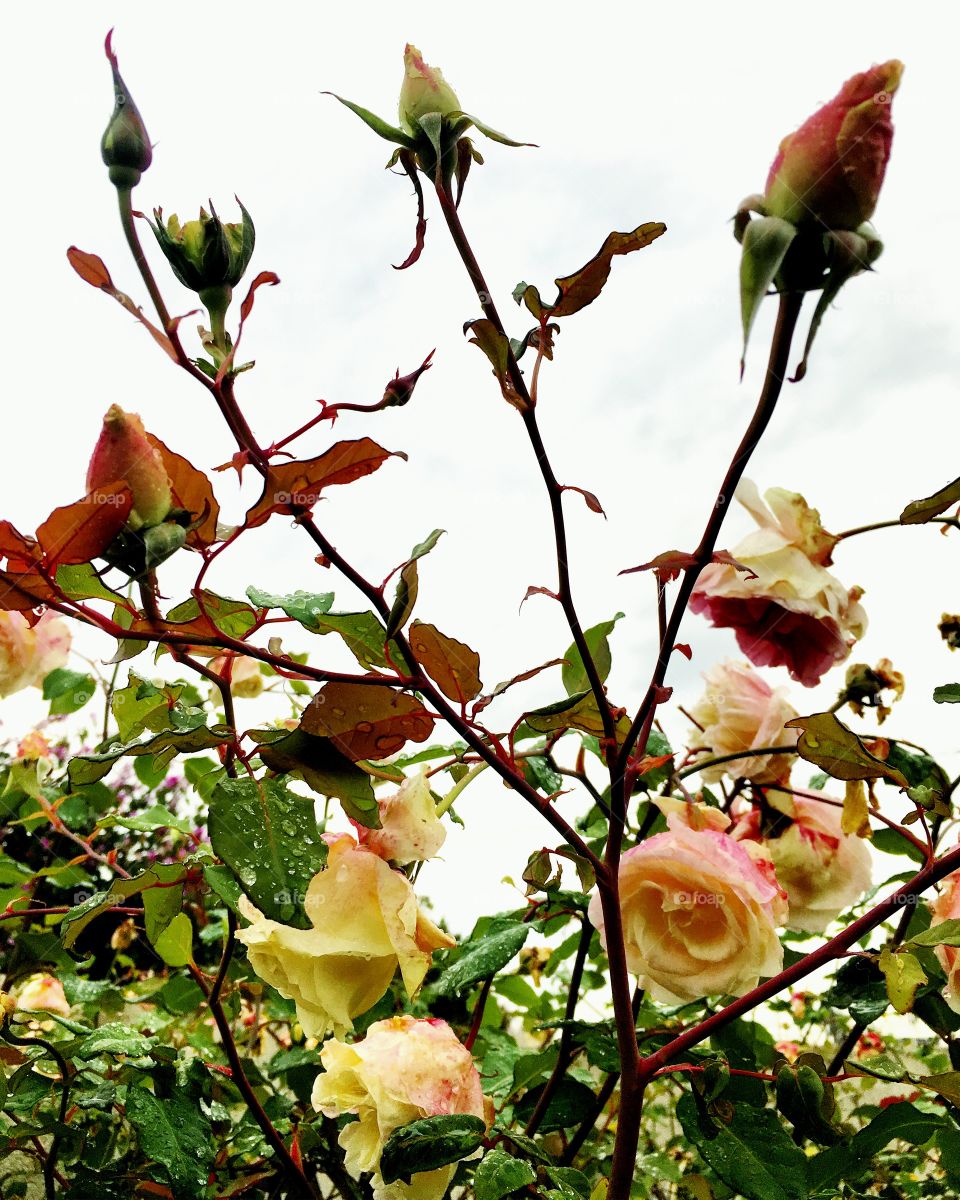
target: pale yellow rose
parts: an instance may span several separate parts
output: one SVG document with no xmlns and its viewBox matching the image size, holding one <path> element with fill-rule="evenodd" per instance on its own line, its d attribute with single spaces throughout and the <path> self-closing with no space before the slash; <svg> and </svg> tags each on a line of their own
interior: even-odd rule
<svg viewBox="0 0 960 1200">
<path fill-rule="evenodd" d="M 691 598 L 690 610 L 705 615 L 716 626 L 734 629 L 740 650 L 757 666 L 786 666 L 794 679 L 806 686 L 814 686 L 828 669 L 847 658 L 854 643 L 865 634 L 867 616 L 859 602 L 860 588 L 847 589 L 826 568 L 836 539 L 822 529 L 818 514 L 797 494 L 774 488 L 766 493 L 767 509 L 753 483 L 744 479 L 735 494 L 761 527 L 735 546 L 730 554 L 752 575 L 727 564 L 711 563 L 702 571 Z"/>
<path fill-rule="evenodd" d="M 230 657 L 226 656 L 218 656 L 211 660 L 210 667 L 224 678 L 228 677 L 228 666 L 232 694 L 236 698 L 255 698 L 263 691 L 264 683 L 259 661 L 247 656 L 239 655 Z"/>
<path fill-rule="evenodd" d="M 439 68 L 431 67 L 426 63 L 417 47 L 407 43 L 404 54 L 404 77 L 399 99 L 399 116 L 401 124 L 408 133 L 415 134 L 419 131 L 419 119 L 432 112 L 445 116 L 461 110 L 461 105 L 454 91 L 445 80 Z"/>
<path fill-rule="evenodd" d="M 0 697 L 5 697 L 30 686 L 40 687 L 49 672 L 65 665 L 71 641 L 71 634 L 66 621 L 47 611 L 32 628 L 20 612 L 0 610 Z"/>
<path fill-rule="evenodd" d="M 41 974 L 31 977 L 19 991 L 16 1000 L 18 1009 L 25 1011 L 43 1011 L 66 1017 L 70 1015 L 71 1007 L 67 1000 L 61 982 L 49 974 Z"/>
<path fill-rule="evenodd" d="M 436 813 L 436 804 L 431 794 L 426 769 L 406 779 L 397 792 L 390 796 L 377 799 L 381 828 L 376 830 L 357 826 L 357 833 L 363 843 L 383 858 L 404 865 L 433 858 L 445 841 L 446 829 Z"/>
<path fill-rule="evenodd" d="M 620 901 L 628 966 L 653 998 L 671 1004 L 721 994 L 743 995 L 757 985 L 760 976 L 773 976 L 782 969 L 783 953 L 775 928 L 785 915 L 786 902 L 766 859 L 755 861 L 742 845 L 727 834 L 713 829 L 693 829 L 670 815 L 668 831 L 654 836 L 622 855 L 619 873 Z M 591 899 L 588 912 L 605 945 L 604 919 L 598 892 Z"/>
<path fill-rule="evenodd" d="M 355 1178 L 372 1171 L 375 1200 L 441 1200 L 455 1172 L 456 1164 L 412 1175 L 410 1183 L 384 1183 L 378 1172 L 383 1147 L 394 1130 L 421 1118 L 449 1114 L 471 1114 L 487 1120 L 480 1079 L 471 1055 L 444 1021 L 400 1016 L 372 1024 L 362 1040 L 349 1044 L 335 1040 L 326 1041 L 319 1055 L 325 1071 L 316 1080 L 312 1095 L 313 1106 L 330 1118 L 352 1113 L 359 1119 L 344 1126 L 338 1140 L 345 1153 L 345 1167 Z"/>
<path fill-rule="evenodd" d="M 706 691 L 690 712 L 699 728 L 690 737 L 697 746 L 707 746 L 711 758 L 765 747 L 795 745 L 800 731 L 784 729 L 784 724 L 800 714 L 786 700 L 781 689 L 774 691 L 757 672 L 747 665 L 729 661 L 717 665 L 705 673 Z M 784 783 L 789 778 L 792 762 L 792 755 L 776 754 L 744 758 L 704 768 L 699 775 L 708 784 L 725 777 L 749 779 L 756 783 Z"/>
<path fill-rule="evenodd" d="M 313 929 L 299 929 L 267 919 L 243 896 L 240 902 L 241 912 L 252 923 L 236 935 L 247 947 L 250 964 L 259 977 L 296 1003 L 298 1018 L 307 1036 L 316 1037 L 351 1029 L 353 1018 L 369 1010 L 386 992 L 398 967 L 408 994 L 415 995 L 429 967 L 433 950 L 456 944 L 420 911 L 410 880 L 372 852 L 345 835 L 332 840 L 326 868 L 313 877 L 303 903 Z"/>
<path fill-rule="evenodd" d="M 778 881 L 786 891 L 789 905 L 787 928 L 810 932 L 822 932 L 841 912 L 859 899 L 870 886 L 872 873 L 871 854 L 864 840 L 854 835 L 845 835 L 841 830 L 842 809 L 819 801 L 793 796 L 793 821 L 779 837 L 767 837 L 763 843 L 773 860 Z"/>
<path fill-rule="evenodd" d="M 960 919 L 960 872 L 955 872 L 942 881 L 940 891 L 932 905 L 932 913 L 931 928 L 947 920 Z M 960 1013 L 960 948 L 943 945 L 935 947 L 935 953 L 947 977 L 944 999 L 954 1011 Z"/>
</svg>

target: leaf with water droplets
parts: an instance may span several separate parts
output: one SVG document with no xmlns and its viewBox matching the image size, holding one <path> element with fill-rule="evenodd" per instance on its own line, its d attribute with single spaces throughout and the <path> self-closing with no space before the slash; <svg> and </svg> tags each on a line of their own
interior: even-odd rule
<svg viewBox="0 0 960 1200">
<path fill-rule="evenodd" d="M 482 687 L 479 675 L 480 656 L 464 643 L 443 634 L 432 625 L 415 621 L 408 632 L 411 651 L 418 662 L 447 698 L 458 703 L 463 703 L 478 695 Z"/>
<path fill-rule="evenodd" d="M 301 731 L 317 736 L 330 738 L 341 752 L 353 761 L 386 758 L 400 750 L 408 741 L 423 742 L 431 735 L 434 719 L 418 700 L 398 690 L 379 684 L 328 683 L 322 687 L 304 713 L 300 725 Z"/>
</svg>

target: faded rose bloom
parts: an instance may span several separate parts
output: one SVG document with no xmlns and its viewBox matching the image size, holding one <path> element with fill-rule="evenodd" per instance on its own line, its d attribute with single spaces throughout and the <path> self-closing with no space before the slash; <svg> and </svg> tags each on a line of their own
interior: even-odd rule
<svg viewBox="0 0 960 1200">
<path fill-rule="evenodd" d="M 960 870 L 950 875 L 942 882 L 940 892 L 931 906 L 932 910 L 931 928 L 947 920 L 960 919 Z M 960 1012 L 960 947 L 941 945 L 935 947 L 935 953 L 947 977 L 944 999 L 955 1012 Z"/>
<path fill-rule="evenodd" d="M 813 224 L 835 230 L 854 230 L 873 215 L 889 158 L 893 135 L 892 100 L 902 76 L 903 64 L 895 58 L 848 79 L 835 98 L 821 108 L 796 131 L 784 138 L 768 175 L 763 203 L 766 213 L 798 225 Z"/>
<path fill-rule="evenodd" d="M 691 716 L 701 728 L 691 734 L 697 745 L 707 745 L 711 757 L 718 757 L 742 751 L 774 746 L 794 746 L 799 732 L 785 729 L 784 724 L 800 714 L 785 700 L 782 689 L 774 691 L 757 672 L 745 664 L 728 661 L 717 665 L 705 673 L 706 692 L 691 710 Z M 699 774 L 705 783 L 715 782 L 724 777 L 749 779 L 758 784 L 783 783 L 789 778 L 792 762 L 792 755 L 774 754 L 740 759 L 704 768 Z"/>
<path fill-rule="evenodd" d="M 5 697 L 30 686 L 41 687 L 46 674 L 66 664 L 72 635 L 66 622 L 51 612 L 46 612 L 32 628 L 20 612 L 0 611 L 0 697 Z"/>
<path fill-rule="evenodd" d="M 24 1011 L 43 1011 L 66 1017 L 70 1015 L 71 1007 L 67 1000 L 61 982 L 49 974 L 40 974 L 30 978 L 17 995 L 17 1007 Z"/>
<path fill-rule="evenodd" d="M 883 658 L 872 668 L 866 664 L 852 664 L 847 670 L 842 697 L 858 717 L 863 717 L 866 708 L 876 710 L 878 724 L 882 724 L 892 711 L 892 704 L 902 698 L 905 687 L 904 675 L 896 670 L 889 659 Z M 884 703 L 884 691 L 892 692 L 889 703 Z"/>
<path fill-rule="evenodd" d="M 446 829 L 436 814 L 436 806 L 430 791 L 427 775 L 424 770 L 406 779 L 397 792 L 378 801 L 381 829 L 370 829 L 357 825 L 357 833 L 362 843 L 381 857 L 401 865 L 429 859 L 435 856 L 445 841 Z"/>
<path fill-rule="evenodd" d="M 313 877 L 305 895 L 305 910 L 313 929 L 298 929 L 269 920 L 244 897 L 240 900 L 241 912 L 252 923 L 236 935 L 247 946 L 250 964 L 259 977 L 296 1003 L 298 1018 L 307 1036 L 316 1037 L 351 1029 L 353 1018 L 367 1011 L 385 994 L 399 965 L 406 991 L 413 997 L 424 979 L 434 949 L 456 944 L 420 911 L 409 879 L 345 834 L 331 840 L 326 868 Z"/>
<path fill-rule="evenodd" d="M 871 855 L 865 840 L 853 835 L 845 835 L 841 830 L 842 811 L 840 807 L 801 797 L 792 797 L 793 821 L 780 836 L 764 838 L 763 843 L 773 861 L 778 881 L 788 894 L 789 910 L 786 926 L 791 929 L 810 932 L 823 932 L 839 913 L 857 901 L 870 887 L 872 875 Z"/>
<path fill-rule="evenodd" d="M 701 802 L 684 800 L 678 797 L 662 795 L 655 795 L 650 799 L 670 821 L 682 824 L 694 830 L 710 829 L 723 832 L 729 828 L 731 820 L 721 809 Z"/>
<path fill-rule="evenodd" d="M 362 1040 L 350 1044 L 329 1039 L 321 1049 L 320 1058 L 325 1070 L 316 1080 L 312 1095 L 312 1105 L 327 1117 L 338 1117 L 350 1112 L 360 1118 L 342 1127 L 338 1140 L 345 1152 L 345 1167 L 355 1178 L 372 1171 L 375 1200 L 441 1200 L 451 1181 L 457 1164 L 413 1174 L 409 1183 L 384 1184 L 378 1169 L 385 1142 L 396 1129 L 422 1118 L 450 1114 L 468 1114 L 487 1119 L 480 1078 L 469 1051 L 461 1044 L 446 1021 L 401 1016 L 373 1023 Z"/>
<path fill-rule="evenodd" d="M 230 664 L 229 675 L 233 697 L 241 698 L 256 698 L 262 691 L 265 684 L 258 660 L 245 656 L 238 656 L 216 656 L 210 663 L 211 669 L 225 677 L 227 673 L 226 668 Z"/>
<path fill-rule="evenodd" d="M 694 830 L 670 816 L 668 831 L 654 836 L 622 855 L 619 873 L 620 897 L 628 966 L 653 998 L 670 1004 L 720 994 L 742 995 L 755 986 L 761 976 L 772 976 L 782 968 L 783 952 L 774 926 L 782 921 L 786 907 L 783 895 L 766 863 L 755 861 L 742 845 L 725 833 L 710 829 Z M 589 904 L 589 917 L 606 943 L 600 895 L 595 892 Z"/>
<path fill-rule="evenodd" d="M 409 133 L 415 135 L 419 130 L 419 119 L 428 114 L 439 113 L 442 117 L 461 110 L 461 105 L 454 91 L 444 79 L 441 70 L 425 63 L 419 50 L 411 44 L 406 44 L 404 54 L 404 77 L 399 99 L 399 116 L 402 127 Z"/>
<path fill-rule="evenodd" d="M 757 666 L 786 666 L 792 678 L 806 686 L 814 686 L 828 669 L 847 658 L 853 645 L 866 630 L 866 615 L 859 602 L 860 588 L 847 589 L 826 569 L 836 539 L 822 529 L 818 513 L 797 494 L 774 488 L 766 492 L 767 509 L 753 483 L 744 479 L 735 494 L 761 527 L 733 548 L 732 556 L 755 576 L 725 564 L 711 563 L 702 571 L 690 601 L 692 611 L 705 615 L 715 626 L 735 629 L 739 649 Z"/>
<path fill-rule="evenodd" d="M 111 483 L 125 481 L 133 494 L 133 503 L 128 522 L 129 528 L 136 530 L 157 525 L 164 521 L 173 506 L 170 481 L 159 451 L 149 443 L 139 414 L 125 412 L 117 405 L 112 405 L 105 415 L 102 430 L 89 464 L 86 482 L 87 493 L 91 493 Z"/>
</svg>

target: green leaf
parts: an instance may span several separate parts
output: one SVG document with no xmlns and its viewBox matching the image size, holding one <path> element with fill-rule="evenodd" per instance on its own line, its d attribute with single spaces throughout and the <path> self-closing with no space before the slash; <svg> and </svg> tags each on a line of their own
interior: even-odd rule
<svg viewBox="0 0 960 1200">
<path fill-rule="evenodd" d="M 340 800 L 348 817 L 369 828 L 380 828 L 379 810 L 370 777 L 352 761 L 340 752 L 330 739 L 309 734 L 299 729 L 286 733 L 281 732 L 276 739 L 261 743 L 259 754 L 266 766 L 277 773 L 296 772 L 312 790 L 323 796 L 333 796 Z"/>
<path fill-rule="evenodd" d="M 524 719 L 527 725 L 538 733 L 551 733 L 573 727 L 600 737 L 604 732 L 601 716 L 592 692 L 582 691 L 571 695 L 562 700 L 524 714 Z"/>
<path fill-rule="evenodd" d="M 936 703 L 960 703 L 960 684 L 954 683 L 936 687 L 933 694 L 933 698 Z"/>
<path fill-rule="evenodd" d="M 472 984 L 497 972 L 507 965 L 525 943 L 530 931 L 530 925 L 510 920 L 503 920 L 493 924 L 492 931 L 463 944 L 456 960 L 443 970 L 434 987 L 438 995 L 451 995 L 461 992 Z"/>
<path fill-rule="evenodd" d="M 797 728 L 802 731 L 796 748 L 800 756 L 825 771 L 833 778 L 849 781 L 854 780 L 885 779 L 904 789 L 910 786 L 902 772 L 871 754 L 857 735 L 839 721 L 833 713 L 824 712 L 786 722 L 785 728 Z"/>
<path fill-rule="evenodd" d="M 543 304 L 536 287 L 525 288 L 521 297 L 533 315 L 539 320 L 542 313 L 555 318 L 572 315 L 592 303 L 600 294 L 608 279 L 614 256 L 627 254 L 645 248 L 667 231 L 662 222 L 645 222 L 629 233 L 612 232 L 607 237 L 598 253 L 585 265 L 570 275 L 555 280 L 558 291 L 557 300 L 551 305 Z"/>
<path fill-rule="evenodd" d="M 412 137 L 399 128 L 392 125 L 380 118 L 370 111 L 332 92 L 326 92 L 324 94 L 331 95 L 362 119 L 366 125 L 381 137 L 389 141 L 411 149 L 415 146 L 415 142 Z"/>
<path fill-rule="evenodd" d="M 154 948 L 167 965 L 173 967 L 181 967 L 192 961 L 192 948 L 193 928 L 189 915 L 179 911 L 153 943 Z"/>
<path fill-rule="evenodd" d="M 481 1118 L 471 1115 L 452 1114 L 424 1118 L 396 1129 L 386 1141 L 381 1156 L 379 1170 L 384 1182 L 388 1184 L 399 1180 L 409 1183 L 411 1175 L 432 1170 L 456 1162 L 472 1153 L 482 1144 L 486 1134 L 486 1126 Z"/>
<path fill-rule="evenodd" d="M 887 990 L 890 1002 L 898 1013 L 905 1014 L 911 1010 L 918 990 L 924 984 L 928 982 L 927 976 L 917 958 L 912 954 L 901 948 L 892 952 L 889 947 L 885 947 L 881 953 L 878 965 L 886 980 Z"/>
<path fill-rule="evenodd" d="M 75 756 L 70 762 L 68 768 L 69 779 L 73 786 L 92 783 L 104 777 L 122 756 L 154 755 L 159 763 L 168 763 L 179 753 L 190 753 L 230 743 L 233 739 L 233 730 L 227 725 L 215 725 L 210 727 L 201 727 L 183 732 L 168 730 L 142 742 L 122 743 L 113 743 L 104 751 Z"/>
<path fill-rule="evenodd" d="M 794 1064 L 786 1063 L 778 1070 L 776 1086 L 777 1108 L 789 1119 L 800 1136 L 825 1145 L 831 1145 L 841 1140 L 841 1134 L 834 1124 L 836 1105 L 832 1085 L 825 1083 L 822 1077 L 826 1072 L 822 1057 L 814 1054 L 802 1054 Z"/>
<path fill-rule="evenodd" d="M 155 1038 L 146 1036 L 120 1021 L 102 1025 L 85 1037 L 74 1052 L 75 1057 L 86 1060 L 106 1054 L 140 1058 L 146 1056 L 157 1042 Z"/>
<path fill-rule="evenodd" d="M 525 406 L 510 377 L 509 366 L 511 353 L 509 341 L 488 318 L 480 318 L 464 324 L 464 332 L 470 331 L 473 336 L 468 339 L 471 344 L 477 345 L 488 359 L 500 386 L 503 397 L 520 409 Z"/>
<path fill-rule="evenodd" d="M 856 1021 L 869 1025 L 887 1010 L 889 1002 L 884 978 L 876 965 L 868 959 L 858 957 L 849 959 L 837 970 L 835 983 L 823 996 L 824 1002 L 842 1013 L 851 1015 Z"/>
<path fill-rule="evenodd" d="M 779 217 L 760 217 L 749 221 L 744 232 L 740 273 L 741 310 L 743 331 L 743 348 L 742 369 L 750 334 L 759 306 L 778 272 L 797 233 L 793 225 Z"/>
<path fill-rule="evenodd" d="M 481 134 L 494 141 L 512 148 L 531 147 L 534 144 L 516 141 L 490 127 L 475 117 L 466 113 L 461 113 Z"/>
<path fill-rule="evenodd" d="M 159 725 L 150 720 L 156 715 L 167 714 L 169 697 L 179 698 L 179 688 L 161 689 L 143 679 L 134 672 L 129 671 L 127 686 L 115 691 L 111 699 L 111 712 L 117 723 L 120 739 L 125 742 L 137 737 L 149 727 L 154 733 L 170 726 L 161 718 Z"/>
<path fill-rule="evenodd" d="M 925 947 L 941 945 L 960 946 L 960 918 L 951 918 L 932 925 L 925 930 L 909 938 L 909 945 Z"/>
<path fill-rule="evenodd" d="M 912 502 L 906 506 L 899 518 L 901 524 L 914 524 L 925 523 L 944 512 L 948 508 L 960 502 L 960 479 L 957 479 L 929 497 Z"/>
<path fill-rule="evenodd" d="M 89 701 L 96 691 L 96 682 L 91 675 L 62 668 L 57 668 L 47 674 L 43 682 L 43 698 L 51 701 L 49 712 L 51 716 L 67 714 L 77 711 Z"/>
<path fill-rule="evenodd" d="M 686 1093 L 677 1105 L 677 1114 L 687 1138 L 696 1145 L 703 1159 L 732 1191 L 746 1200 L 806 1200 L 808 1193 L 806 1182 L 806 1155 L 792 1141 L 775 1113 L 768 1109 L 756 1109 L 746 1106 L 736 1108 L 730 1125 L 705 1130 L 701 1127 L 694 1099 Z"/>
<path fill-rule="evenodd" d="M 137 814 L 128 816 L 112 813 L 100 819 L 97 823 L 98 828 L 122 827 L 140 832 L 151 832 L 158 829 L 172 828 L 184 834 L 191 834 L 193 826 L 189 820 L 176 815 L 161 805 L 155 804 Z M 139 759 L 137 765 L 145 760 Z"/>
<path fill-rule="evenodd" d="M 402 568 L 396 589 L 395 598 L 387 621 L 386 630 L 387 638 L 391 639 L 403 629 L 412 614 L 416 603 L 419 587 L 418 569 L 416 561 L 410 561 Z"/>
<path fill-rule="evenodd" d="M 94 599 L 103 599 L 116 604 L 123 604 L 123 599 L 119 594 L 103 584 L 92 564 L 87 562 L 78 564 L 60 564 L 56 570 L 56 585 L 70 598 L 75 600 Z"/>
<path fill-rule="evenodd" d="M 544 1133 L 557 1131 L 579 1125 L 595 1107 L 596 1097 L 592 1088 L 574 1078 L 564 1077 L 558 1083 L 551 1096 L 539 1128 Z M 547 1084 L 544 1083 L 527 1091 L 515 1107 L 516 1116 L 522 1121 L 529 1121 Z"/>
<path fill-rule="evenodd" d="M 211 796 L 208 826 L 211 843 L 215 852 L 232 870 L 245 894 L 270 919 L 301 928 L 308 927 L 302 899 L 312 878 L 326 863 L 326 848 L 315 817 L 313 801 L 291 793 L 281 779 L 222 779 Z"/>
<path fill-rule="evenodd" d="M 114 879 L 109 891 L 96 893 L 69 911 L 64 917 L 61 926 L 61 935 L 64 946 L 69 950 L 85 927 L 99 915 L 137 895 L 143 895 L 147 936 L 152 942 L 180 909 L 182 904 L 182 885 L 174 886 L 185 874 L 184 863 L 157 864 L 132 879 Z"/>
<path fill-rule="evenodd" d="M 605 681 L 611 668 L 612 660 L 608 638 L 618 620 L 623 618 L 624 614 L 619 611 L 612 619 L 598 624 L 585 631 L 584 636 L 589 651 L 598 672 L 601 682 Z M 564 664 L 562 668 L 562 682 L 568 696 L 586 691 L 591 685 L 581 655 L 575 644 L 571 644 L 564 656 Z"/>
<path fill-rule="evenodd" d="M 824 1151 L 807 1161 L 808 1178 L 812 1190 L 832 1188 L 843 1178 L 855 1180 L 869 1168 L 871 1160 L 894 1139 L 905 1141 L 915 1146 L 922 1145 L 931 1139 L 938 1130 L 951 1127 L 948 1116 L 923 1112 L 909 1102 L 905 1101 L 886 1108 L 852 1138 L 848 1145 L 841 1145 Z"/>
<path fill-rule="evenodd" d="M 279 596 L 251 586 L 246 589 L 246 594 L 251 603 L 259 608 L 280 609 L 289 617 L 315 633 L 317 618 L 328 613 L 334 601 L 334 592 L 316 593 L 299 591 Z"/>
<path fill-rule="evenodd" d="M 197 1103 L 178 1090 L 174 1090 L 160 1099 L 144 1087 L 130 1086 L 127 1090 L 125 1109 L 126 1117 L 137 1132 L 141 1150 L 146 1157 L 159 1163 L 165 1168 L 171 1182 L 178 1195 L 198 1197 L 204 1194 L 217 1147 L 210 1128 Z"/>
<path fill-rule="evenodd" d="M 537 1173 L 528 1163 L 513 1157 L 498 1147 L 485 1155 L 476 1169 L 474 1177 L 474 1187 L 477 1200 L 500 1200 L 508 1194 L 535 1182 Z"/>
<path fill-rule="evenodd" d="M 313 631 L 321 635 L 337 632 L 363 669 L 368 670 L 385 666 L 387 662 L 384 650 L 387 641 L 385 627 L 372 611 L 352 613 L 333 613 L 314 617 Z M 398 653 L 394 661 L 399 662 L 402 656 Z M 391 645 L 391 655 L 395 651 Z"/>
<path fill-rule="evenodd" d="M 203 609 L 195 596 L 176 606 L 167 613 L 166 621 L 172 623 L 183 623 L 200 620 L 212 623 L 215 628 L 228 636 L 242 641 L 256 623 L 256 614 L 250 606 L 242 601 L 224 597 L 208 590 L 201 590 L 201 597 L 203 604 Z"/>
</svg>

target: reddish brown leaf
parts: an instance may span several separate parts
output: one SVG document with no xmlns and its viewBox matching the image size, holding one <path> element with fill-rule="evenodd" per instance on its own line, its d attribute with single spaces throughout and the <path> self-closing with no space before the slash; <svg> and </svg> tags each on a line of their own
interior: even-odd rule
<svg viewBox="0 0 960 1200">
<path fill-rule="evenodd" d="M 37 537 L 49 564 L 74 564 L 87 562 L 100 555 L 125 525 L 133 503 L 132 492 L 121 480 L 102 487 L 76 503 L 55 509 L 37 531 Z"/>
<path fill-rule="evenodd" d="M 105 290 L 114 291 L 114 286 L 110 274 L 102 260 L 95 254 L 83 251 L 75 246 L 70 246 L 67 252 L 68 261 L 80 278 L 92 286 Z"/>
<path fill-rule="evenodd" d="M 241 305 L 239 326 L 236 339 L 229 353 L 217 372 L 216 382 L 218 386 L 232 368 L 242 335 L 244 324 L 252 311 L 256 292 L 263 285 L 273 286 L 279 284 L 280 278 L 273 272 L 265 271 L 259 273 L 252 282 Z"/>
<path fill-rule="evenodd" d="M 34 561 L 39 557 L 39 548 L 34 540 L 23 535 L 8 521 L 0 519 L 0 557 L 5 557 L 27 563 Z"/>
<path fill-rule="evenodd" d="M 250 528 L 263 524 L 273 512 L 296 514 L 312 507 L 325 487 L 347 484 L 376 470 L 391 456 L 407 457 L 403 453 L 387 451 L 369 438 L 364 438 L 337 443 L 323 455 L 310 460 L 279 463 L 271 466 L 260 498 L 247 513 L 246 523 Z"/>
<path fill-rule="evenodd" d="M 51 598 L 56 594 L 41 576 L 0 570 L 0 610 L 26 612 L 41 605 L 45 599 Z"/>
<path fill-rule="evenodd" d="M 408 741 L 423 742 L 431 735 L 435 721 L 417 699 L 404 693 L 383 685 L 328 683 L 318 692 L 304 713 L 300 725 L 303 732 L 330 738 L 341 752 L 354 761 L 385 758 L 399 751 Z"/>
<path fill-rule="evenodd" d="M 530 598 L 535 595 L 545 595 L 559 602 L 560 598 L 558 594 L 545 587 L 530 585 L 521 601 L 520 608 Z"/>
<path fill-rule="evenodd" d="M 159 439 L 148 433 L 147 438 L 151 445 L 160 453 L 170 481 L 175 506 L 187 510 L 195 520 L 202 518 L 199 525 L 188 533 L 187 544 L 196 548 L 209 546 L 215 541 L 219 507 L 208 478 L 203 472 L 193 466 L 187 459 L 171 450 Z"/>
<path fill-rule="evenodd" d="M 635 768 L 638 775 L 642 775 L 659 768 L 671 761 L 673 757 L 673 753 L 655 756 L 643 756 L 636 764 Z"/>
<path fill-rule="evenodd" d="M 411 650 L 417 661 L 448 699 L 462 704 L 478 695 L 482 687 L 479 672 L 480 659 L 478 654 L 465 644 L 441 633 L 434 626 L 417 621 L 411 626 L 408 637 Z"/>
<path fill-rule="evenodd" d="M 424 247 L 426 228 L 426 220 L 424 214 L 424 197 L 416 165 L 411 155 L 400 153 L 399 161 L 413 184 L 417 199 L 417 220 L 415 234 L 415 244 L 405 260 L 400 265 L 394 265 L 394 269 L 403 270 L 413 265 L 419 260 Z"/>
<path fill-rule="evenodd" d="M 532 668 L 496 685 L 490 694 L 481 697 L 473 707 L 474 718 L 496 698 L 515 684 L 529 680 L 544 670 L 564 664 L 565 660 L 561 658 L 556 658 L 538 666 Z"/>
<path fill-rule="evenodd" d="M 748 578 L 756 578 L 758 577 L 753 570 L 734 558 L 727 551 L 717 551 L 712 556 L 712 562 L 731 566 L 737 570 L 746 574 Z"/>
<path fill-rule="evenodd" d="M 582 496 L 589 509 L 593 512 L 603 516 L 606 520 L 606 514 L 595 494 L 577 486 L 573 485 L 561 485 L 561 491 L 573 491 Z"/>
<path fill-rule="evenodd" d="M 693 555 L 683 552 L 672 550 L 660 554 L 650 561 L 641 565 L 620 571 L 619 575 L 623 575 L 651 570 L 655 570 L 663 583 L 669 582 L 678 577 L 681 571 L 691 567 L 696 561 Z"/>
<path fill-rule="evenodd" d="M 676 643 L 674 646 L 674 650 L 678 651 L 686 657 L 688 661 L 692 661 L 692 651 L 690 645 L 685 643 Z"/>
</svg>

